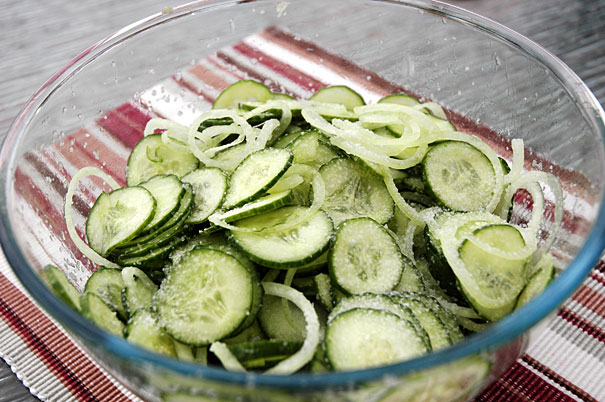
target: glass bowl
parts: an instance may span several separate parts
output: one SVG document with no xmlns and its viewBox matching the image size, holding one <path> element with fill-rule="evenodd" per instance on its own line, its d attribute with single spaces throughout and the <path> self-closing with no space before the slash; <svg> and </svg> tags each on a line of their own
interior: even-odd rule
<svg viewBox="0 0 605 402">
<path fill-rule="evenodd" d="M 2 184 L 0 240 L 8 261 L 27 290 L 46 311 L 80 341 L 101 365 L 145 399 L 153 400 L 349 400 L 354 401 L 467 400 L 509 368 L 525 348 L 529 335 L 579 286 L 601 254 L 604 244 L 605 216 L 602 207 L 605 172 L 603 110 L 588 89 L 570 69 L 535 43 L 488 19 L 442 3 L 425 1 L 313 0 L 290 2 L 274 0 L 243 1 L 217 0 L 191 3 L 135 23 L 89 48 L 46 82 L 27 104 L 10 129 L 0 154 Z M 523 138 L 529 167 L 558 175 L 565 192 L 565 220 L 552 249 L 560 275 L 539 297 L 509 316 L 456 345 L 409 361 L 368 370 L 283 376 L 240 373 L 174 360 L 135 346 L 91 324 L 56 298 L 40 277 L 41 268 L 50 263 L 59 266 L 79 289 L 95 267 L 81 256 L 67 235 L 62 211 L 67 183 L 78 168 L 95 164 L 118 178 L 123 176 L 125 157 L 141 135 L 145 120 L 154 114 L 185 122 L 206 107 L 228 81 L 246 77 L 261 80 L 273 88 L 304 97 L 325 84 L 349 84 L 371 102 L 388 93 L 407 91 L 442 104 L 458 129 L 483 137 L 505 158 L 511 159 L 510 138 Z M 77 227 L 82 228 L 83 218 L 103 185 L 91 180 L 74 200 Z"/>
</svg>

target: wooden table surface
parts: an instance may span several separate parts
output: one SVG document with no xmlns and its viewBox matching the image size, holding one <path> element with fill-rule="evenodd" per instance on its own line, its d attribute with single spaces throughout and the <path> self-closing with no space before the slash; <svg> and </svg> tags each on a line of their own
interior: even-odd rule
<svg viewBox="0 0 605 402">
<path fill-rule="evenodd" d="M 0 72 L 0 139 L 4 138 L 11 123 L 25 102 L 42 83 L 61 67 L 88 46 L 129 23 L 160 11 L 165 7 L 177 5 L 183 1 L 165 0 L 84 0 L 80 1 L 58 0 L 39 1 L 31 0 L 0 0 Z M 535 41 L 560 58 L 586 82 L 602 105 L 605 104 L 605 0 L 476 0 L 456 1 L 452 0 L 447 2 L 488 17 L 513 29 Z M 0 402 L 38 401 L 12 372 L 7 364 L 0 358 Z"/>
</svg>

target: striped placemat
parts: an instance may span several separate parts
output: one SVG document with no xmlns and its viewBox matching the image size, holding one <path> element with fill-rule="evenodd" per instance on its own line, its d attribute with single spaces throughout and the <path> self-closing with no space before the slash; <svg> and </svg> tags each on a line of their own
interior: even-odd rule
<svg viewBox="0 0 605 402">
<path fill-rule="evenodd" d="M 271 89 L 304 99 L 322 87 L 338 84 L 348 85 L 370 102 L 402 89 L 375 74 L 277 28 L 270 28 L 219 52 L 145 90 L 134 100 L 125 103 L 41 151 L 29 153 L 17 171 L 15 188 L 19 196 L 28 199 L 22 212 L 30 223 L 28 230 L 35 232 L 40 227 L 47 227 L 52 234 L 43 244 L 33 244 L 31 251 L 40 260 L 62 266 L 57 250 L 66 248 L 78 265 L 71 278 L 81 288 L 90 272 L 96 268 L 71 243 L 63 240 L 66 230 L 62 210 L 55 207 L 63 203 L 69 181 L 78 169 L 85 166 L 101 166 L 121 184 L 125 183 L 124 167 L 130 150 L 142 136 L 145 124 L 152 116 L 160 116 L 187 124 L 201 111 L 208 109 L 221 90 L 236 80 L 250 78 L 266 83 Z M 477 401 L 540 401 L 544 400 L 571 401 L 605 401 L 605 264 L 601 261 L 576 293 L 544 327 L 539 335 L 532 340 L 528 350 L 511 369 L 477 397 Z M 0 354 L 11 366 L 26 386 L 43 401 L 139 401 L 137 397 L 94 362 L 62 328 L 42 311 L 24 290 L 2 256 L 0 265 Z M 74 198 L 74 220 L 81 237 L 86 217 L 103 183 L 90 178 Z M 502 153 L 506 151 L 506 140 L 458 115 L 449 114 L 457 126 L 481 135 Z M 573 233 L 587 228 L 593 216 L 577 216 L 564 220 L 564 229 L 573 243 Z"/>
</svg>

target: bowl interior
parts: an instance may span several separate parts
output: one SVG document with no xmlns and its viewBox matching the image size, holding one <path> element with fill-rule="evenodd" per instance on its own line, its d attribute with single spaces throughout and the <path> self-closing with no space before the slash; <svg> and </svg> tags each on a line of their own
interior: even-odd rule
<svg viewBox="0 0 605 402">
<path fill-rule="evenodd" d="M 442 104 L 459 130 L 481 136 L 506 159 L 511 160 L 510 138 L 523 138 L 526 149 L 526 168 L 551 172 L 559 178 L 564 190 L 565 221 L 552 249 L 558 269 L 567 269 L 543 297 L 479 335 L 453 348 L 389 368 L 369 370 L 359 375 L 331 374 L 318 379 L 302 375 L 286 378 L 252 380 L 272 384 L 345 383 L 390 372 L 402 373 L 437 364 L 502 343 L 525 331 L 563 301 L 580 282 L 602 251 L 605 221 L 601 210 L 605 172 L 603 111 L 580 80 L 553 57 L 533 43 L 491 21 L 451 7 L 429 2 L 361 1 L 332 0 L 327 8 L 322 1 L 286 2 L 264 0 L 251 2 L 217 1 L 193 3 L 129 27 L 88 50 L 40 89 L 11 129 L 2 150 L 2 244 L 9 261 L 27 289 L 56 318 L 87 343 L 98 343 L 106 354 L 118 353 L 172 370 L 243 382 L 249 380 L 237 374 L 175 362 L 129 345 L 94 327 L 60 303 L 41 282 L 37 274 L 49 262 L 61 268 L 80 290 L 95 267 L 76 248 L 68 237 L 62 211 L 68 182 L 78 169 L 92 165 L 100 167 L 123 183 L 127 154 L 140 137 L 148 117 L 161 116 L 187 124 L 202 110 L 208 110 L 219 91 L 238 78 L 258 79 L 272 88 L 304 99 L 324 85 L 347 84 L 372 103 L 386 94 L 404 91 Z M 74 220 L 82 235 L 86 215 L 105 183 L 87 179 L 74 198 Z M 553 208 L 546 209 L 543 231 L 549 231 Z"/>
</svg>

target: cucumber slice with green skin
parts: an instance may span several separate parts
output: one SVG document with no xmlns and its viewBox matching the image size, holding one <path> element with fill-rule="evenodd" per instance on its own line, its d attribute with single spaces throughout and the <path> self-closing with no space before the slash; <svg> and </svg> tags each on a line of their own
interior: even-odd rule
<svg viewBox="0 0 605 402">
<path fill-rule="evenodd" d="M 398 296 L 408 299 L 415 299 L 421 302 L 425 306 L 429 308 L 439 319 L 444 325 L 449 335 L 452 342 L 457 342 L 463 339 L 464 337 L 457 322 L 455 317 L 451 313 L 444 309 L 436 298 L 428 295 L 426 293 L 414 292 L 398 292 Z"/>
<path fill-rule="evenodd" d="M 236 208 L 231 209 L 219 215 L 220 219 L 226 222 L 231 222 L 277 209 L 289 204 L 294 199 L 294 194 L 292 190 L 285 191 L 265 196 Z"/>
<path fill-rule="evenodd" d="M 273 147 L 276 148 L 285 148 L 290 144 L 293 142 L 300 136 L 306 132 L 301 130 L 302 131 L 297 131 L 293 132 L 285 133 L 281 136 L 278 139 L 274 144 Z"/>
<path fill-rule="evenodd" d="M 235 208 L 255 199 L 264 193 L 274 185 L 290 166 L 292 162 L 293 156 L 290 150 L 274 148 L 266 148 L 251 154 L 242 161 L 236 168 L 230 176 L 229 185 L 222 207 L 225 209 Z"/>
<path fill-rule="evenodd" d="M 118 318 L 115 311 L 105 304 L 105 303 L 100 297 L 95 294 L 85 292 L 81 297 L 80 302 L 82 315 L 100 327 L 117 336 L 122 337 L 124 333 L 125 326 Z"/>
<path fill-rule="evenodd" d="M 276 100 L 292 100 L 296 99 L 292 96 L 287 94 L 282 93 L 278 93 L 272 92 L 271 95 L 271 99 Z"/>
<path fill-rule="evenodd" d="M 403 256 L 404 266 L 400 281 L 394 288 L 393 291 L 399 292 L 406 291 L 421 292 L 425 292 L 426 290 L 421 274 L 417 267 L 407 258 Z"/>
<path fill-rule="evenodd" d="M 516 304 L 515 309 L 518 309 L 530 301 L 539 294 L 554 280 L 555 274 L 555 269 L 553 263 L 551 254 L 545 254 L 538 263 L 536 272 L 529 279 L 527 284 L 521 293 Z"/>
<path fill-rule="evenodd" d="M 340 85 L 323 88 L 318 91 L 309 98 L 311 100 L 326 103 L 332 103 L 344 105 L 348 110 L 352 110 L 358 106 L 362 106 L 366 104 L 362 96 L 347 86 Z"/>
<path fill-rule="evenodd" d="M 316 259 L 327 250 L 332 235 L 333 225 L 327 214 L 320 210 L 307 220 L 289 229 L 266 233 L 261 231 L 255 232 L 231 231 L 230 238 L 235 244 L 240 249 L 253 261 L 264 266 L 283 269 L 301 266 Z M 297 206 L 288 206 L 266 213 L 254 216 L 238 221 L 238 226 L 244 228 L 250 228 L 271 227 L 285 223 L 307 212 L 308 208 Z"/>
<path fill-rule="evenodd" d="M 290 309 L 290 315 L 288 318 L 284 312 L 282 304 L 282 299 L 274 296 L 266 295 L 263 298 L 262 306 L 258 314 L 258 321 L 264 333 L 271 339 L 290 342 L 303 342 L 306 336 L 306 322 L 302 312 L 292 302 L 287 302 Z"/>
<path fill-rule="evenodd" d="M 173 238 L 170 242 L 162 246 L 150 249 L 147 253 L 140 255 L 135 255 L 135 256 L 127 254 L 121 255 L 116 258 L 116 262 L 123 267 L 130 266 L 139 267 L 149 273 L 152 271 L 163 267 L 169 255 L 175 248 L 184 243 L 187 239 L 182 234 Z"/>
<path fill-rule="evenodd" d="M 490 321 L 496 321 L 507 315 L 514 309 L 519 295 L 527 283 L 526 268 L 528 263 L 527 259 L 510 259 L 487 252 L 468 238 L 463 241 L 458 250 L 460 265 L 455 261 L 451 261 L 447 253 L 445 254 L 457 278 L 462 292 L 474 309 L 483 317 Z M 526 244 L 522 235 L 514 226 L 506 224 L 495 224 L 485 226 L 473 232 L 472 237 L 477 239 L 493 248 L 506 252 L 513 252 L 524 248 Z"/>
<path fill-rule="evenodd" d="M 236 108 L 240 102 L 256 101 L 257 102 L 265 102 L 272 98 L 272 93 L 267 86 L 259 82 L 251 80 L 240 80 L 232 84 L 221 92 L 214 102 L 212 108 L 215 109 Z"/>
<path fill-rule="evenodd" d="M 394 214 L 394 202 L 387 189 L 382 178 L 357 159 L 347 158 L 332 159 L 321 167 L 319 171 L 325 182 L 326 196 L 322 209 L 328 213 L 337 227 L 344 220 L 360 217 L 369 217 L 381 224 L 387 223 Z"/>
<path fill-rule="evenodd" d="M 90 247 L 102 256 L 106 257 L 115 248 L 127 242 L 139 234 L 153 218 L 156 207 L 156 201 L 148 190 L 142 187 L 135 186 L 119 188 L 108 194 L 103 192 L 97 199 L 88 216 L 86 223 L 86 234 Z"/>
<path fill-rule="evenodd" d="M 297 277 L 292 280 L 291 286 L 302 293 L 306 296 L 310 297 L 314 297 L 316 295 L 317 291 L 313 277 Z"/>
<path fill-rule="evenodd" d="M 261 306 L 263 295 L 263 289 L 260 283 L 257 272 L 257 268 L 254 263 L 247 258 L 245 254 L 241 252 L 234 247 L 228 244 L 210 244 L 205 247 L 210 249 L 220 251 L 237 259 L 241 264 L 245 266 L 253 277 L 253 302 L 249 313 L 239 329 L 238 332 L 246 329 L 254 323 Z"/>
<path fill-rule="evenodd" d="M 153 296 L 157 290 L 157 286 L 149 278 L 143 271 L 135 267 L 127 267 L 121 270 L 122 279 L 124 283 L 124 287 L 122 291 L 122 302 L 127 316 L 130 317 L 138 310 L 142 308 L 151 308 L 153 305 Z"/>
<path fill-rule="evenodd" d="M 412 107 L 420 104 L 420 101 L 413 97 L 409 95 L 402 93 L 397 94 L 388 95 L 380 99 L 377 103 L 382 103 L 397 104 Z M 401 136 L 403 132 L 402 128 L 394 125 L 390 125 L 386 127 L 389 131 L 397 137 Z"/>
<path fill-rule="evenodd" d="M 147 309 L 139 309 L 129 320 L 126 329 L 127 334 L 126 339 L 131 342 L 137 345 L 155 352 L 173 357 L 177 357 L 174 341 L 160 326 L 156 317 L 153 312 Z"/>
<path fill-rule="evenodd" d="M 417 332 L 409 321 L 402 319 L 395 314 L 379 310 L 358 308 L 343 312 L 335 317 L 327 325 L 324 343 L 327 357 L 335 370 L 353 370 L 374 367 L 405 360 L 421 355 L 429 351 L 421 336 Z"/>
<path fill-rule="evenodd" d="M 312 276 L 317 274 L 323 271 L 327 272 L 328 256 L 327 252 L 326 252 L 320 256 L 316 259 L 312 261 L 301 266 L 296 267 L 297 271 L 296 272 L 296 276 L 299 277 Z"/>
<path fill-rule="evenodd" d="M 317 292 L 316 296 L 320 303 L 325 307 L 328 312 L 332 311 L 334 304 L 334 299 L 331 282 L 329 275 L 322 273 L 313 277 L 314 282 Z"/>
<path fill-rule="evenodd" d="M 385 293 L 391 291 L 399 283 L 404 267 L 404 261 L 398 245 L 385 228 L 370 218 L 354 218 L 342 223 L 335 234 L 333 245 L 329 254 L 329 265 L 330 275 L 335 286 L 347 294 L 376 293 Z"/>
<path fill-rule="evenodd" d="M 245 368 L 252 369 L 264 369 L 269 368 L 293 354 L 301 348 L 302 342 L 290 342 L 278 340 L 261 340 L 263 341 L 250 342 L 228 345 L 229 349 L 237 359 Z"/>
<path fill-rule="evenodd" d="M 216 161 L 221 162 L 229 160 L 238 156 L 243 152 L 246 145 L 244 142 L 239 144 L 235 145 L 217 153 L 213 159 Z"/>
<path fill-rule="evenodd" d="M 431 350 L 431 346 L 430 339 L 428 335 L 420 322 L 409 307 L 400 303 L 395 299 L 390 296 L 379 294 L 367 293 L 365 294 L 351 296 L 340 300 L 330 313 L 328 317 L 328 323 L 332 320 L 339 314 L 357 308 L 367 308 L 381 311 L 385 311 L 396 315 L 399 317 L 408 321 L 413 325 L 418 335 L 421 336 L 428 350 Z"/>
<path fill-rule="evenodd" d="M 173 175 L 157 175 L 139 185 L 148 190 L 156 201 L 156 206 L 153 218 L 141 232 L 141 235 L 150 233 L 161 227 L 165 222 L 169 220 L 179 207 L 182 196 L 185 194 L 185 189 L 177 176 Z"/>
<path fill-rule="evenodd" d="M 417 318 L 428 335 L 433 350 L 439 349 L 451 345 L 452 341 L 449 332 L 439 316 L 428 306 L 418 298 L 407 296 L 403 294 L 394 294 L 390 296 L 403 305 L 409 307 Z"/>
<path fill-rule="evenodd" d="M 191 188 L 186 188 L 186 192 L 181 201 L 179 208 L 165 224 L 157 230 L 147 235 L 133 239 L 129 242 L 114 250 L 113 254 L 116 255 L 116 260 L 141 256 L 147 253 L 151 250 L 160 248 L 174 241 L 175 237 L 179 235 L 184 230 L 184 226 L 193 206 L 193 194 Z"/>
<path fill-rule="evenodd" d="M 172 266 L 156 295 L 156 306 L 160 321 L 167 332 L 180 342 L 195 346 L 203 346 L 236 333 L 246 320 L 255 304 L 255 275 L 235 258 L 223 252 L 205 247 L 197 247 L 183 256 L 178 263 Z"/>
<path fill-rule="evenodd" d="M 103 300 L 106 305 L 114 311 L 116 311 L 119 317 L 126 320 L 127 316 L 122 301 L 122 290 L 125 286 L 120 270 L 111 268 L 100 268 L 89 277 L 84 288 L 84 293 L 89 293 L 94 294 Z"/>
<path fill-rule="evenodd" d="M 458 281 L 448 261 L 444 255 L 439 238 L 440 230 L 450 219 L 457 225 L 456 238 L 462 238 L 470 234 L 476 229 L 489 224 L 494 224 L 504 222 L 498 217 L 490 214 L 484 213 L 475 214 L 472 216 L 466 213 L 442 212 L 435 216 L 433 222 L 425 227 L 425 242 L 426 256 L 429 263 L 428 266 L 430 273 L 439 284 L 442 290 L 450 297 L 460 304 L 467 304 L 465 297 L 461 292 L 458 285 Z M 456 222 L 460 222 L 459 226 Z"/>
<path fill-rule="evenodd" d="M 198 167 L 199 161 L 192 153 L 182 148 L 164 143 L 160 134 L 152 134 L 141 139 L 133 149 L 129 157 L 126 169 L 126 179 L 128 186 L 133 186 L 145 181 L 158 174 L 173 174 L 180 178 Z"/>
<path fill-rule="evenodd" d="M 80 297 L 81 295 L 66 277 L 64 273 L 56 267 L 52 265 L 46 265 L 43 271 L 44 277 L 55 295 L 70 307 L 77 311 L 80 311 Z"/>
<path fill-rule="evenodd" d="M 377 103 L 384 103 L 397 104 L 405 106 L 409 106 L 412 107 L 420 104 L 420 101 L 413 97 L 409 95 L 402 93 L 388 95 L 380 99 Z"/>
<path fill-rule="evenodd" d="M 468 143 L 457 141 L 442 141 L 431 145 L 422 163 L 424 178 L 428 192 L 445 207 L 457 211 L 478 211 L 486 208 L 492 197 L 495 188 L 496 180 L 494 169 L 490 161 L 483 152 Z"/>
<path fill-rule="evenodd" d="M 246 328 L 236 335 L 232 337 L 220 341 L 228 345 L 241 343 L 248 342 L 254 342 L 262 340 L 266 340 L 266 336 L 259 325 L 258 320 L 254 320 L 254 322 L 250 326 Z"/>
<path fill-rule="evenodd" d="M 185 223 L 192 224 L 199 224 L 205 222 L 211 214 L 215 212 L 222 202 L 225 196 L 227 187 L 227 177 L 221 169 L 205 167 L 200 169 L 195 170 L 182 177 L 182 181 L 191 184 L 194 195 L 194 205 L 193 210 Z"/>
<path fill-rule="evenodd" d="M 313 130 L 304 133 L 294 140 L 287 146 L 292 152 L 294 156 L 293 163 L 302 163 L 315 168 L 318 168 L 331 160 L 343 156 L 343 154 L 335 147 L 329 144 L 328 141 L 323 141 L 324 136 L 317 131 Z"/>
</svg>

